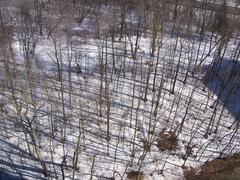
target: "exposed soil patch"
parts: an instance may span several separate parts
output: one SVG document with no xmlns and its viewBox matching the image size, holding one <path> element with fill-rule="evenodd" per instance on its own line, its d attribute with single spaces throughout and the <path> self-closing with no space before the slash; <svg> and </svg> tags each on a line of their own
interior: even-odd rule
<svg viewBox="0 0 240 180">
<path fill-rule="evenodd" d="M 139 171 L 141 172 L 135 171 L 131 171 L 127 172 L 127 179 L 130 180 L 144 180 L 144 176 L 143 172 Z"/>
<path fill-rule="evenodd" d="M 240 153 L 227 158 L 221 158 L 215 159 L 204 164 L 200 167 L 200 171 L 198 174 L 196 169 L 184 167 L 184 173 L 185 177 L 187 180 L 191 180 L 195 179 L 202 180 L 208 179 L 209 180 L 214 180 L 216 179 L 223 180 L 240 179 L 240 171 L 239 173 L 240 167 Z"/>
<path fill-rule="evenodd" d="M 159 133 L 159 137 L 156 139 L 157 143 L 157 147 L 162 151 L 166 151 L 167 150 L 172 151 L 177 149 L 178 143 L 177 136 L 172 132 L 165 132 L 163 131 Z"/>
</svg>

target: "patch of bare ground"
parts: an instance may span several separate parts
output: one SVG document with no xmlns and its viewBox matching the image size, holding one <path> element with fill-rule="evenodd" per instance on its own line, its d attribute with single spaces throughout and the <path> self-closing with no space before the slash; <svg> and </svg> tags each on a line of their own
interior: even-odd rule
<svg viewBox="0 0 240 180">
<path fill-rule="evenodd" d="M 183 167 L 185 179 L 188 180 L 240 180 L 240 153 L 238 153 L 226 158 L 218 158 L 208 162 L 204 164 L 200 167 L 200 170 L 197 174 L 197 170 L 191 167 Z"/>
<path fill-rule="evenodd" d="M 141 172 L 137 171 L 130 171 L 128 172 L 127 173 L 127 179 L 130 180 L 144 180 L 144 173 L 140 171 Z"/>
<path fill-rule="evenodd" d="M 172 132 L 165 132 L 164 130 L 160 132 L 159 135 L 156 140 L 157 142 L 157 148 L 158 146 L 159 150 L 163 151 L 170 150 L 168 151 L 173 151 L 177 149 L 178 144 L 178 140 L 176 135 Z"/>
</svg>

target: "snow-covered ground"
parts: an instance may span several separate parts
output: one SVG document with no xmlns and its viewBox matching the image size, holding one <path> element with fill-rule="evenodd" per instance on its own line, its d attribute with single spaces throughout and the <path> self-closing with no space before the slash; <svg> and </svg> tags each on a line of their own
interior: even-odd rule
<svg viewBox="0 0 240 180">
<path fill-rule="evenodd" d="M 136 60 L 132 60 L 131 43 L 136 41 L 135 34 L 127 39 L 125 43 L 116 39 L 112 44 L 111 37 L 106 40 L 89 37 L 72 37 L 72 49 L 68 46 L 67 38 L 63 35 L 54 38 L 38 37 L 35 53 L 31 60 L 31 68 L 29 73 L 24 63 L 24 46 L 16 38 L 12 45 L 15 57 L 10 66 L 15 69 L 13 74 L 9 75 L 2 60 L 1 65 L 1 88 L 0 159 L 1 169 L 27 179 L 62 179 L 64 173 L 65 179 L 121 179 L 127 179 L 128 172 L 142 171 L 146 180 L 184 179 L 183 167 L 198 167 L 205 162 L 220 156 L 226 156 L 240 151 L 239 130 L 236 122 L 232 127 L 236 118 L 218 98 L 217 93 L 203 84 L 205 71 L 201 69 L 193 74 L 187 70 L 192 71 L 200 61 L 199 57 L 206 57 L 201 66 L 209 66 L 215 57 L 218 46 L 214 47 L 209 56 L 210 43 L 195 41 L 180 37 L 176 38 L 164 35 L 159 52 L 159 61 L 157 65 L 157 51 L 154 57 L 150 56 L 151 39 L 147 33 L 145 37 L 141 37 L 138 45 Z M 157 141 L 162 132 L 167 133 L 174 133 L 177 137 L 177 146 L 172 150 L 160 150 Z M 230 38 L 224 58 L 231 59 L 231 55 L 238 47 Z M 86 29 L 86 24 L 82 23 L 82 27 L 73 27 L 74 32 Z M 43 161 L 48 171 L 48 177 L 43 176 Z M 150 63 L 153 59 L 153 69 L 148 75 Z M 79 167 L 74 171 L 72 167 L 75 160 Z M 176 77 L 174 93 L 172 93 L 174 78 Z M 173 55 L 173 50 L 176 45 L 177 50 Z M 38 155 L 30 154 L 30 152 L 38 152 Z M 29 148 L 26 141 L 30 142 Z M 71 76 L 68 75 L 71 68 Z"/>
</svg>

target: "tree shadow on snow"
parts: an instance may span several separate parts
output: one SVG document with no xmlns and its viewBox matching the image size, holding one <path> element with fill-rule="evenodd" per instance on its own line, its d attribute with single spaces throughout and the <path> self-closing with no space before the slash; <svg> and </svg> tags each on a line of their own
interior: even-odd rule
<svg viewBox="0 0 240 180">
<path fill-rule="evenodd" d="M 202 80 L 207 88 L 215 94 L 222 105 L 226 107 L 226 108 L 232 116 L 234 116 L 237 122 L 239 122 L 240 120 L 240 62 L 236 60 L 231 60 L 223 58 L 220 58 L 219 60 L 212 64 L 203 66 L 203 70 L 205 74 Z"/>
<path fill-rule="evenodd" d="M 23 180 L 23 178 L 16 176 L 13 175 L 4 171 L 0 170 L 0 180 Z"/>
</svg>

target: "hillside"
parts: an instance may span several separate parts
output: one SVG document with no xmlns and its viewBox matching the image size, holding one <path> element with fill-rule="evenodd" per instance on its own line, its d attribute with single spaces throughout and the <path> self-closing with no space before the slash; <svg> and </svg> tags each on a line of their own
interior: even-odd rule
<svg viewBox="0 0 240 180">
<path fill-rule="evenodd" d="M 139 179 L 173 180 L 184 179 L 187 170 L 201 168 L 205 164 L 217 158 L 225 158 L 240 152 L 240 133 L 239 128 L 240 116 L 240 58 L 239 13 L 229 13 L 229 6 L 239 8 L 237 2 L 225 3 L 218 0 L 218 10 L 180 3 L 169 2 L 165 0 L 114 0 L 110 1 L 98 0 L 21 0 L 19 1 L 2 1 L 0 11 L 0 151 L 1 179 L 75 179 L 80 180 L 109 179 Z"/>
</svg>

